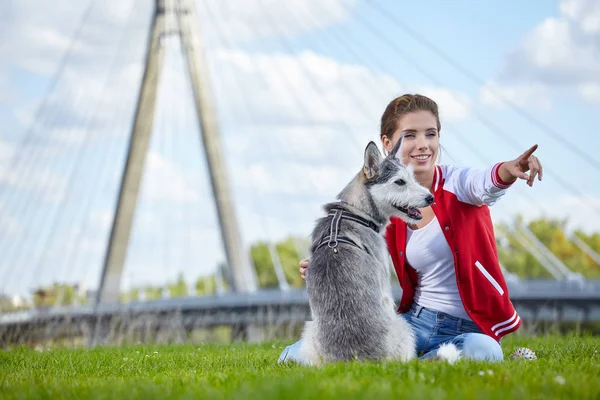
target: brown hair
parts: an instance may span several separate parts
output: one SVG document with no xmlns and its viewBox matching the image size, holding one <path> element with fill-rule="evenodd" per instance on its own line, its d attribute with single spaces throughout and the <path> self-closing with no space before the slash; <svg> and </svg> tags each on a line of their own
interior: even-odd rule
<svg viewBox="0 0 600 400">
<path fill-rule="evenodd" d="M 391 101 L 386 108 L 381 118 L 381 126 L 380 137 L 386 136 L 391 140 L 395 131 L 397 130 L 397 121 L 403 116 L 411 112 L 424 111 L 429 111 L 436 117 L 438 134 L 441 129 L 441 126 L 437 104 L 431 99 L 425 96 L 417 94 L 405 94 Z"/>
</svg>

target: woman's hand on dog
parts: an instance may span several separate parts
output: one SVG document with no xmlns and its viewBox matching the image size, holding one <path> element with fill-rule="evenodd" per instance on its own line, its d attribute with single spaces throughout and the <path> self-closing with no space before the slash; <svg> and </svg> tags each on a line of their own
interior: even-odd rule
<svg viewBox="0 0 600 400">
<path fill-rule="evenodd" d="M 299 269 L 302 279 L 306 279 L 305 275 L 306 273 L 306 269 L 308 268 L 308 264 L 309 260 L 307 259 L 302 259 L 299 264 L 300 268 Z"/>
</svg>

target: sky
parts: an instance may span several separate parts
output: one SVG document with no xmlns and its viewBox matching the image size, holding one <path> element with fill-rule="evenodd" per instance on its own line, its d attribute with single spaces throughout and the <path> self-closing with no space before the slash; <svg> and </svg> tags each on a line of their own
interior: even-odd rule
<svg viewBox="0 0 600 400">
<path fill-rule="evenodd" d="M 197 32 L 202 39 L 221 135 L 221 151 L 244 247 L 259 240 L 280 240 L 291 234 L 307 238 L 323 204 L 332 200 L 361 167 L 363 150 L 370 139 L 379 144 L 379 119 L 388 102 L 405 92 L 426 94 L 439 103 L 442 121 L 441 140 L 443 149 L 441 162 L 481 168 L 515 158 L 535 143 L 545 176 L 531 188 L 518 181 L 491 210 L 495 222 L 512 221 L 517 213 L 528 219 L 546 215 L 568 220 L 568 232 L 578 228 L 589 233 L 600 229 L 600 204 L 597 115 L 600 108 L 600 3 L 593 0 L 488 1 L 294 0 L 209 0 L 196 2 Z M 0 238 L 0 293 L 27 293 L 37 286 L 57 281 L 97 285 L 106 248 L 142 75 L 153 6 L 150 0 L 71 1 L 11 0 L 0 3 L 0 81 Z M 213 272 L 224 256 L 189 79 L 178 36 L 170 33 L 163 38 L 165 56 L 153 129 L 133 225 L 122 288 L 150 284 L 162 284 L 182 273 L 189 281 Z M 176 31 L 172 16 L 168 14 L 169 31 Z"/>
</svg>

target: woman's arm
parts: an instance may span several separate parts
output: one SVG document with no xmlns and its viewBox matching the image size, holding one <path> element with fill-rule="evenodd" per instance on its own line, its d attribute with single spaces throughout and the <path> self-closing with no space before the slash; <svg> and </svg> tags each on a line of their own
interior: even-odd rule
<svg viewBox="0 0 600 400">
<path fill-rule="evenodd" d="M 538 148 L 537 144 L 513 160 L 497 163 L 484 169 L 450 166 L 442 166 L 443 174 L 445 181 L 444 188 L 455 194 L 460 201 L 479 206 L 486 205 L 491 206 L 503 196 L 508 188 L 518 179 L 525 179 L 530 186 L 532 186 L 536 175 L 541 182 L 542 176 L 542 166 L 538 158 L 531 154 Z M 531 170 L 530 174 L 525 173 Z"/>
</svg>

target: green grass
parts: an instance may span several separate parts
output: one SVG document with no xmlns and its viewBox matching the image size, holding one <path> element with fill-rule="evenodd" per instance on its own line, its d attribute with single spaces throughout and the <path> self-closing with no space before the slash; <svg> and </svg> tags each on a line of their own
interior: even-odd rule
<svg viewBox="0 0 600 400">
<path fill-rule="evenodd" d="M 533 349 L 538 355 L 537 361 L 509 360 L 496 364 L 461 361 L 453 366 L 440 362 L 380 363 L 355 363 L 330 365 L 321 369 L 291 365 L 277 365 L 276 360 L 284 345 L 280 342 L 257 345 L 167 345 L 85 349 L 48 349 L 41 351 L 26 349 L 0 351 L 0 399 L 60 399 L 168 399 L 233 398 L 251 400 L 302 398 L 323 399 L 335 398 L 414 399 L 539 399 L 547 398 L 600 399 L 600 337 L 589 337 L 507 338 L 502 343 L 507 358 L 516 347 L 523 346 Z"/>
</svg>

